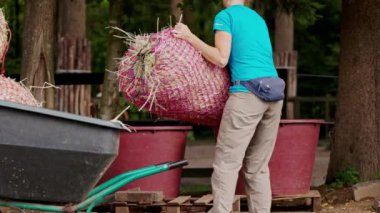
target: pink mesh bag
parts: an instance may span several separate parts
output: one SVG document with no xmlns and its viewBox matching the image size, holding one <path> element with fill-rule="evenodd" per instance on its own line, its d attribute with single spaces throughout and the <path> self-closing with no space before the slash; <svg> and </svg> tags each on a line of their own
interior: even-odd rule
<svg viewBox="0 0 380 213">
<path fill-rule="evenodd" d="M 8 101 L 17 103 L 35 106 L 39 106 L 39 104 L 32 94 L 29 89 L 17 82 L 9 78 L 5 77 L 1 75 L 0 78 L 0 100 Z"/>
<path fill-rule="evenodd" d="M 225 103 L 228 97 L 228 92 L 230 85 L 230 79 L 227 70 L 216 66 L 207 61 L 186 41 L 173 37 L 171 33 L 172 27 L 150 35 L 142 35 L 134 36 L 127 33 L 127 39 L 130 43 L 130 47 L 123 57 L 120 63 L 118 72 L 119 76 L 119 88 L 124 94 L 127 100 L 141 109 L 144 109 L 160 116 L 183 121 L 214 126 L 219 124 Z"/>
</svg>

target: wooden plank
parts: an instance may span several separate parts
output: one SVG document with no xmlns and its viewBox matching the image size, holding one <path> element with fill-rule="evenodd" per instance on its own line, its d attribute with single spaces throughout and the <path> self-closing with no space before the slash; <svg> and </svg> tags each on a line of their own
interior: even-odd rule
<svg viewBox="0 0 380 213">
<path fill-rule="evenodd" d="M 240 195 L 235 195 L 233 203 L 233 207 L 232 211 L 235 212 L 240 212 L 241 210 L 241 208 Z"/>
<path fill-rule="evenodd" d="M 80 91 L 82 86 L 80 85 L 75 85 L 74 88 L 74 112 L 75 114 L 79 114 L 80 112 L 81 99 L 80 95 Z"/>
<path fill-rule="evenodd" d="M 57 101 L 58 106 L 57 107 L 59 111 L 64 111 L 63 101 L 64 101 L 63 97 L 63 93 L 62 89 L 64 88 L 60 87 L 61 88 L 57 90 L 58 96 L 58 103 Z"/>
<path fill-rule="evenodd" d="M 170 205 L 179 205 L 183 204 L 188 201 L 191 197 L 192 196 L 180 196 L 176 198 L 175 199 L 168 202 L 167 204 Z"/>
<path fill-rule="evenodd" d="M 157 206 L 161 206 L 162 212 L 171 213 L 178 213 L 190 211 L 192 212 L 203 212 L 210 208 L 212 204 L 212 195 L 208 194 L 203 196 L 199 198 L 188 196 L 180 196 L 174 199 L 167 202 L 161 202 L 148 204 L 140 203 L 124 203 L 122 202 L 115 204 L 116 206 L 122 208 L 117 211 L 115 207 L 116 213 L 127 213 L 132 210 L 134 213 L 134 208 L 143 208 Z M 287 211 L 274 211 L 271 213 L 314 213 L 320 211 L 320 193 L 314 190 L 304 194 L 299 195 L 283 196 L 274 198 L 274 199 L 281 200 L 306 199 L 312 200 L 309 204 L 314 208 L 309 211 L 297 211 L 295 212 L 287 210 Z M 246 196 L 235 195 L 233 202 L 233 208 L 232 213 L 241 213 L 241 207 L 240 203 L 242 198 L 246 198 Z M 203 209 L 198 209 L 195 211 L 195 208 L 205 208 Z"/>
<path fill-rule="evenodd" d="M 297 195 L 281 196 L 275 196 L 271 199 L 274 201 L 285 200 L 293 199 L 308 198 L 316 198 L 321 197 L 320 193 L 316 190 L 312 190 L 308 192 L 309 193 Z"/>
<path fill-rule="evenodd" d="M 317 212 L 321 211 L 322 207 L 321 206 L 321 197 L 313 197 L 312 201 L 312 205 L 313 211 Z"/>
<path fill-rule="evenodd" d="M 209 203 L 213 200 L 213 196 L 210 194 L 202 196 L 199 200 L 198 198 L 198 200 L 194 201 L 194 205 L 204 205 L 211 204 Z"/>
<path fill-rule="evenodd" d="M 291 119 L 295 118 L 296 114 L 296 106 L 295 104 L 291 102 L 284 103 L 286 104 L 286 118 Z"/>
<path fill-rule="evenodd" d="M 69 112 L 72 113 L 74 112 L 74 85 L 69 85 L 69 104 L 68 102 L 69 106 Z"/>
<path fill-rule="evenodd" d="M 287 72 L 287 80 L 286 84 L 287 88 L 286 95 L 287 93 L 287 97 L 296 97 L 297 93 L 297 70 L 295 69 L 289 69 Z"/>
<path fill-rule="evenodd" d="M 79 114 L 82 115 L 87 115 L 85 110 L 86 102 L 86 95 L 87 95 L 85 90 L 85 86 L 83 85 L 78 85 L 79 88 L 80 86 L 80 99 L 81 101 L 79 105 Z"/>
<path fill-rule="evenodd" d="M 115 209 L 115 213 L 129 213 L 129 208 L 125 206 L 117 206 Z"/>
<path fill-rule="evenodd" d="M 297 72 L 296 68 L 292 68 L 294 69 L 288 69 L 287 73 L 287 77 L 286 88 L 287 88 L 286 95 L 287 93 L 286 97 L 289 98 L 296 97 L 297 95 Z M 287 101 L 286 106 L 287 111 L 286 114 L 286 118 L 295 118 L 295 106 L 293 102 L 291 102 Z"/>
<path fill-rule="evenodd" d="M 86 93 L 87 100 L 86 103 L 86 114 L 87 116 L 91 116 L 91 107 L 90 109 L 91 105 L 91 86 L 87 85 L 85 85 L 83 86 L 87 88 Z"/>
<path fill-rule="evenodd" d="M 192 196 L 180 196 L 176 198 L 175 199 L 168 202 L 166 208 L 166 213 L 181 213 L 181 205 L 189 201 L 191 197 Z"/>
<path fill-rule="evenodd" d="M 274 212 L 270 212 L 273 213 L 317 213 L 313 211 L 314 212 L 306 211 L 301 211 L 303 212 L 299 211 L 279 211 L 281 212 L 278 211 Z"/>
<path fill-rule="evenodd" d="M 162 191 L 120 191 L 115 193 L 115 200 L 117 201 L 124 202 L 128 202 L 147 203 L 161 202 L 164 200 L 164 196 Z"/>
<path fill-rule="evenodd" d="M 309 196 L 312 200 L 312 210 L 316 212 L 319 212 L 320 211 L 322 207 L 321 206 L 321 193 L 320 195 L 319 191 L 315 190 L 312 190 L 305 196 Z"/>
<path fill-rule="evenodd" d="M 373 208 L 375 209 L 376 213 L 380 213 L 380 197 L 374 199 L 374 204 Z"/>
<path fill-rule="evenodd" d="M 68 96 L 69 90 L 69 86 L 65 86 L 63 87 L 64 95 L 64 103 L 63 101 L 64 106 L 64 110 L 65 112 L 69 112 L 69 94 Z"/>
<path fill-rule="evenodd" d="M 3 213 L 10 213 L 11 211 L 12 210 L 8 207 L 0 207 L 0 212 Z"/>
<path fill-rule="evenodd" d="M 181 213 L 181 209 L 180 206 L 167 206 L 166 209 L 166 213 Z"/>
<path fill-rule="evenodd" d="M 297 61 L 298 55 L 297 51 L 285 51 L 281 52 L 273 52 L 273 57 L 276 68 L 284 68 L 284 67 L 288 68 L 292 68 L 297 67 Z"/>
<path fill-rule="evenodd" d="M 275 211 L 273 212 L 270 213 L 315 213 L 317 212 L 303 211 Z M 241 213 L 249 213 L 247 212 L 238 212 Z M 235 213 L 234 211 L 233 213 Z"/>
</svg>

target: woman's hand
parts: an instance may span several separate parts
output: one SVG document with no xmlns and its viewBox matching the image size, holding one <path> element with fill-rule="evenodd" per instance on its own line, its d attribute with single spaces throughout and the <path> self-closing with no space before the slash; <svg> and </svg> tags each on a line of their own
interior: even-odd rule
<svg viewBox="0 0 380 213">
<path fill-rule="evenodd" d="M 220 67 L 225 67 L 229 60 L 231 49 L 232 41 L 232 37 L 229 33 L 222 31 L 216 31 L 215 36 L 215 47 L 209 45 L 204 42 L 191 32 L 189 28 L 185 25 L 179 22 L 175 27 L 172 33 L 174 37 L 186 40 L 188 42 L 198 51 L 209 61 L 214 64 Z"/>
<path fill-rule="evenodd" d="M 181 23 L 177 23 L 179 24 L 176 24 L 174 29 L 173 32 L 172 31 L 174 37 L 186 40 L 186 41 L 190 41 L 190 40 L 193 35 L 193 34 L 190 30 L 187 25 Z"/>
</svg>

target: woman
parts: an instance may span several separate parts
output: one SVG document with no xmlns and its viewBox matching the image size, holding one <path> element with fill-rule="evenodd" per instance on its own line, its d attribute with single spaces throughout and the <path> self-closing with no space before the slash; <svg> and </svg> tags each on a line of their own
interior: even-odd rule
<svg viewBox="0 0 380 213">
<path fill-rule="evenodd" d="M 244 6 L 244 0 L 222 0 L 226 8 L 217 14 L 214 21 L 215 47 L 209 46 L 193 34 L 185 24 L 177 24 L 173 32 L 174 36 L 185 40 L 192 44 L 206 59 L 218 66 L 225 67 L 228 63 L 233 84 L 230 89 L 230 95 L 225 106 L 218 134 L 213 166 L 214 171 L 211 179 L 214 199 L 213 207 L 209 212 L 218 213 L 231 213 L 235 189 L 239 171 L 244 164 L 245 186 L 248 200 L 249 212 L 254 213 L 270 213 L 271 201 L 271 191 L 268 164 L 273 151 L 281 115 L 282 100 L 270 101 L 264 101 L 254 94 L 250 88 L 244 86 L 239 82 L 265 78 L 279 78 L 273 63 L 271 44 L 267 27 L 265 21 L 253 10 Z"/>
</svg>

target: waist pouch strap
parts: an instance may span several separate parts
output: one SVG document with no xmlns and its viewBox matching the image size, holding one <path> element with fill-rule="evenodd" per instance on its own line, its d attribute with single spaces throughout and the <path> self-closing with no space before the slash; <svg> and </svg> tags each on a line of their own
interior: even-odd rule
<svg viewBox="0 0 380 213">
<path fill-rule="evenodd" d="M 236 85 L 242 85 L 248 89 L 251 92 L 264 101 L 269 102 L 273 102 L 281 100 L 283 100 L 285 96 L 284 93 L 285 86 L 285 82 L 280 78 L 276 77 L 266 77 L 262 78 L 258 78 L 245 81 L 234 81 L 233 84 Z"/>
</svg>

